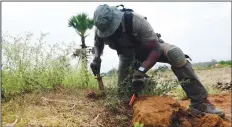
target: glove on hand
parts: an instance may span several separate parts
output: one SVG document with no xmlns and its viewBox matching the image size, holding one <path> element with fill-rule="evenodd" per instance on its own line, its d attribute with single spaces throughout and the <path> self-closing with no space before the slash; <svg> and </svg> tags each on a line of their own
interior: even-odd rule
<svg viewBox="0 0 232 127">
<path fill-rule="evenodd" d="M 136 93 L 140 92 L 142 89 L 144 85 L 145 79 L 145 78 L 149 78 L 148 77 L 146 74 L 139 71 L 135 71 L 133 75 L 132 82 L 132 84 L 134 88 Z"/>
<path fill-rule="evenodd" d="M 101 61 L 101 59 L 96 57 L 93 59 L 93 61 L 90 65 L 91 68 L 93 73 L 95 76 L 100 73 Z"/>
</svg>

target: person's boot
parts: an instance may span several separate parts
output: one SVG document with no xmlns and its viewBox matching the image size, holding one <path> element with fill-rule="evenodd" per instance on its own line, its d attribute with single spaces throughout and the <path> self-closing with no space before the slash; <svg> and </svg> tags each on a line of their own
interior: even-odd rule
<svg viewBox="0 0 232 127">
<path fill-rule="evenodd" d="M 222 109 L 216 108 L 216 106 L 211 103 L 208 99 L 205 99 L 204 101 L 200 103 L 201 102 L 197 103 L 193 103 L 189 105 L 189 109 L 193 112 L 197 114 L 199 113 L 199 114 L 203 113 L 201 114 L 207 113 L 211 114 L 215 114 L 223 118 L 225 117 L 225 113 L 221 110 Z"/>
</svg>

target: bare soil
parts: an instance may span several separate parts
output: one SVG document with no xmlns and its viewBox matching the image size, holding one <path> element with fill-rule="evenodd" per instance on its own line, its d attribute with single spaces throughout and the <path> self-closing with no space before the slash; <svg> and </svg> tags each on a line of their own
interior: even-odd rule
<svg viewBox="0 0 232 127">
<path fill-rule="evenodd" d="M 187 110 L 187 106 L 189 105 L 189 100 L 181 101 L 177 101 L 172 98 L 168 96 L 162 96 L 142 97 L 138 98 L 133 107 L 134 111 L 133 118 L 133 123 L 138 122 L 142 123 L 147 127 L 167 127 L 171 126 L 190 127 L 230 127 L 231 125 L 231 93 L 223 93 L 221 94 L 213 95 L 209 97 L 209 100 L 218 107 L 219 107 L 225 111 L 226 115 L 227 116 L 223 119 L 216 115 L 208 114 L 207 114 L 203 116 L 196 115 Z"/>
<path fill-rule="evenodd" d="M 213 105 L 214 104 L 217 107 L 223 110 L 225 113 L 226 114 L 224 120 L 223 118 L 223 123 L 225 127 L 231 127 L 231 92 L 225 92 L 227 93 L 223 93 L 212 95 L 209 96 L 209 99 Z M 186 101 L 179 101 L 181 105 L 185 106 L 185 107 L 189 105 L 190 103 L 190 101 L 188 100 L 184 100 Z"/>
<path fill-rule="evenodd" d="M 152 97 L 140 97 L 135 103 L 133 107 L 134 112 L 133 117 L 133 123 L 138 122 L 142 123 L 147 126 L 161 126 L 170 125 L 172 121 L 172 119 L 177 115 L 175 114 L 179 111 L 180 105 L 178 102 L 171 98 L 167 96 L 154 96 Z"/>
</svg>

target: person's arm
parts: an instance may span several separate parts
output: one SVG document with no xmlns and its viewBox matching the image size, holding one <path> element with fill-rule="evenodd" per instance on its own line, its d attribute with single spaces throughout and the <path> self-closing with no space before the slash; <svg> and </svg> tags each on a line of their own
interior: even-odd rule
<svg viewBox="0 0 232 127">
<path fill-rule="evenodd" d="M 134 24 L 134 32 L 137 33 L 139 38 L 140 38 L 140 43 L 141 41 L 142 45 L 141 49 L 145 51 L 150 51 L 145 60 L 142 64 L 141 67 L 143 68 L 139 68 L 139 71 L 141 71 L 145 73 L 151 68 L 155 65 L 160 56 L 160 44 L 158 40 L 158 38 L 152 27 L 147 20 L 142 17 L 143 16 L 135 15 L 133 20 Z M 144 68 L 144 72 L 143 70 Z"/>
<path fill-rule="evenodd" d="M 160 45 L 158 41 L 157 40 L 153 40 L 149 42 L 145 44 L 144 44 L 143 48 L 146 50 L 149 50 L 150 51 L 149 55 L 148 55 L 146 60 L 142 63 L 141 68 L 142 66 L 145 70 L 142 72 L 146 72 L 155 65 L 160 56 Z"/>
<path fill-rule="evenodd" d="M 104 44 L 103 40 L 99 37 L 97 35 L 95 31 L 94 44 L 94 56 L 95 56 L 92 63 L 91 62 L 90 66 L 92 70 L 94 75 L 100 74 L 101 62 L 101 58 L 100 58 L 103 53 L 104 45 Z"/>
<path fill-rule="evenodd" d="M 104 47 L 104 43 L 102 39 L 103 38 L 98 37 L 96 33 L 95 32 L 94 43 L 94 49 L 95 55 L 94 53 L 95 58 L 100 58 L 103 53 Z"/>
</svg>

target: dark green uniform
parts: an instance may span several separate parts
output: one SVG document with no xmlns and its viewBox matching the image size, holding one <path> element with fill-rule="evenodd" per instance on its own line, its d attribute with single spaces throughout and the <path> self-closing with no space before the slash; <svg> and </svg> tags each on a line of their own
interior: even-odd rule
<svg viewBox="0 0 232 127">
<path fill-rule="evenodd" d="M 222 110 L 214 107 L 208 100 L 207 97 L 208 95 L 206 90 L 203 86 L 194 72 L 190 63 L 185 57 L 185 54 L 177 46 L 166 43 L 159 39 L 151 26 L 145 17 L 133 12 L 133 18 L 125 17 L 124 13 L 119 11 L 116 7 L 110 7 L 105 4 L 97 7 L 97 8 L 94 14 L 94 18 L 96 27 L 97 27 L 96 32 L 99 37 L 95 36 L 95 47 L 97 52 L 93 61 L 91 64 L 91 67 L 94 73 L 98 73 L 100 70 L 100 64 L 101 62 L 100 55 L 104 45 L 105 44 L 109 45 L 109 47 L 113 49 L 117 49 L 119 56 L 119 68 L 118 81 L 119 89 L 125 89 L 122 91 L 127 91 L 127 87 L 123 82 L 129 73 L 128 67 L 129 68 L 132 62 L 134 57 L 141 62 L 147 61 L 143 65 L 143 66 L 137 69 L 140 65 L 132 65 L 138 70 L 133 73 L 133 85 L 137 84 L 143 83 L 144 77 L 146 77 L 144 69 L 148 69 L 152 66 L 157 62 L 169 63 L 174 73 L 177 77 L 180 82 L 182 87 L 187 95 L 191 100 L 191 104 L 192 110 L 197 110 L 201 112 L 216 114 L 224 118 L 225 114 Z M 123 19 L 132 19 L 132 20 L 130 25 L 125 25 L 128 20 Z M 125 95 L 129 92 L 122 92 L 126 97 L 130 97 L 132 95 Z M 127 36 L 133 36 L 133 39 Z M 161 43 L 157 43 L 158 40 Z"/>
<path fill-rule="evenodd" d="M 134 29 L 134 34 L 139 36 L 138 37 L 138 38 L 142 44 L 146 43 L 152 40 L 156 39 L 160 41 L 160 51 L 161 55 L 158 61 L 159 62 L 165 63 L 169 63 L 172 67 L 172 69 L 174 73 L 177 77 L 179 81 L 188 80 L 190 81 L 182 84 L 181 85 L 182 87 L 185 91 L 187 95 L 193 102 L 197 102 L 203 100 L 208 96 L 207 92 L 203 86 L 194 72 L 190 63 L 186 59 L 184 54 L 181 49 L 174 45 L 169 44 L 164 42 L 156 36 L 150 24 L 141 16 L 135 13 L 134 12 L 133 25 Z M 136 43 L 131 42 L 129 38 L 127 36 L 124 25 L 122 20 L 123 32 L 123 34 L 118 39 L 114 40 L 113 41 L 107 38 L 105 38 L 103 42 L 108 45 L 109 45 L 110 48 L 115 49 L 115 47 L 114 43 L 116 43 L 120 46 L 121 50 L 119 56 L 119 67 L 118 80 L 119 90 L 124 88 L 123 87 L 122 81 L 128 76 L 129 72 L 128 68 L 129 68 L 133 60 L 133 53 L 134 49 L 128 48 L 124 48 L 126 47 L 130 47 L 134 45 Z M 135 57 L 136 55 L 136 59 L 142 62 L 146 59 L 149 53 L 149 51 L 145 51 L 141 50 L 141 51 L 136 52 Z"/>
</svg>

